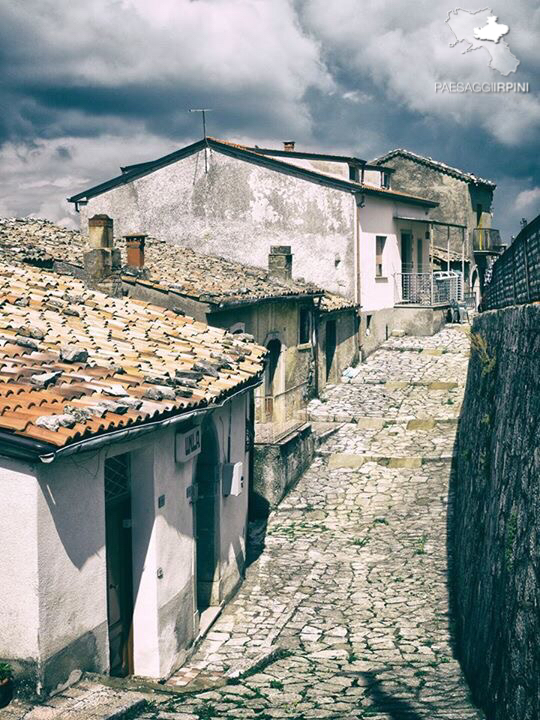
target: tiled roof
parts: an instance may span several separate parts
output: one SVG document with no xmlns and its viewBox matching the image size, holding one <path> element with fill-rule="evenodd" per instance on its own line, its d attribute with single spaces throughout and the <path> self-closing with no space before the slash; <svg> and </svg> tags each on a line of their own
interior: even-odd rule
<svg viewBox="0 0 540 720">
<path fill-rule="evenodd" d="M 322 290 L 311 284 L 297 280 L 282 282 L 271 278 L 264 270 L 214 256 L 204 255 L 188 248 L 148 237 L 145 249 L 145 266 L 150 275 L 143 283 L 168 289 L 201 301 L 221 306 L 250 303 L 269 298 L 323 294 Z M 47 256 L 81 266 L 86 240 L 80 233 L 62 228 L 46 220 L 20 219 L 0 220 L 0 253 L 4 256 L 21 260 L 30 259 L 35 262 L 39 257 L 45 264 Z M 124 264 L 126 260 L 124 239 L 115 241 L 122 250 Z"/>
<path fill-rule="evenodd" d="M 326 292 L 322 299 L 320 309 L 324 312 L 331 312 L 339 310 L 353 309 L 358 306 L 353 301 L 343 296 L 337 294 Z"/>
<path fill-rule="evenodd" d="M 162 419 L 214 403 L 255 380 L 262 373 L 265 350 L 246 336 L 237 336 L 143 302 L 115 298 L 88 290 L 80 280 L 2 259 L 0 263 L 0 431 L 60 447 L 81 439 L 126 427 Z"/>
<path fill-rule="evenodd" d="M 442 162 L 434 160 L 430 157 L 426 157 L 402 148 L 397 148 L 379 157 L 372 161 L 373 164 L 381 165 L 397 156 L 401 156 L 414 161 L 431 167 L 444 173 L 473 184 L 478 185 L 484 185 L 492 188 L 496 188 L 496 183 L 473 174 L 448 165 Z"/>
<path fill-rule="evenodd" d="M 435 260 L 442 261 L 446 264 L 448 257 L 448 250 L 445 248 L 434 246 L 433 251 L 433 257 Z M 462 256 L 461 252 L 450 250 L 450 261 L 453 262 L 462 261 Z M 467 255 L 465 255 L 465 262 L 469 262 Z"/>
</svg>

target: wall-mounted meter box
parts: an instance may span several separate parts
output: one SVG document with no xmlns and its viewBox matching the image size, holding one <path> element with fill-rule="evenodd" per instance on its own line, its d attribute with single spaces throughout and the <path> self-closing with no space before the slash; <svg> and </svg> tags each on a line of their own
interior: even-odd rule
<svg viewBox="0 0 540 720">
<path fill-rule="evenodd" d="M 244 480 L 243 477 L 243 462 L 238 462 L 236 463 L 224 463 L 222 470 L 222 492 L 224 496 L 236 496 L 240 495 L 243 489 Z"/>
</svg>

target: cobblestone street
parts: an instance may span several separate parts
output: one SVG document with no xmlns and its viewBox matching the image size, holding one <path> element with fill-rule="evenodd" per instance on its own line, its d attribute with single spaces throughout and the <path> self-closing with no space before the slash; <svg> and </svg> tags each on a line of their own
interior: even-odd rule
<svg viewBox="0 0 540 720">
<path fill-rule="evenodd" d="M 462 327 L 448 327 L 432 338 L 392 338 L 362 365 L 353 381 L 328 388 L 324 398 L 310 405 L 312 422 L 333 423 L 338 430 L 321 446 L 313 464 L 296 487 L 269 518 L 263 554 L 248 570 L 244 585 L 224 611 L 188 663 L 169 682 L 184 693 L 140 717 L 175 720 L 260 718 L 369 718 L 377 720 L 470 720 L 484 717 L 471 703 L 458 663 L 452 657 L 448 627 L 446 529 L 447 491 L 454 439 L 467 370 L 469 339 Z"/>
</svg>

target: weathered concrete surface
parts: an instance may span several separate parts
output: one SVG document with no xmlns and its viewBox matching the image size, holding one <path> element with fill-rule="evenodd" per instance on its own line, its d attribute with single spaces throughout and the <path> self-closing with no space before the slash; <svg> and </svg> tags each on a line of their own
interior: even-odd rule
<svg viewBox="0 0 540 720">
<path fill-rule="evenodd" d="M 40 704 L 33 704 L 17 700 L 13 701 L 9 706 L 0 709 L 0 720 L 119 720 L 123 718 L 133 717 L 147 708 L 151 701 L 164 701 L 165 694 L 144 693 L 119 689 L 114 689 L 93 680 L 86 679 Z"/>
<path fill-rule="evenodd" d="M 540 403 L 540 306 L 538 304 L 484 313 L 474 321 L 472 352 L 458 443 L 453 520 L 450 525 L 455 561 L 452 572 L 459 656 L 474 692 L 491 720 L 537 720 L 540 716 L 540 588 L 539 575 L 540 553 L 540 456 L 539 433 Z"/>
<path fill-rule="evenodd" d="M 374 718 L 378 720 L 479 720 L 483 715 L 472 706 L 457 662 L 453 659 L 450 643 L 446 581 L 446 503 L 450 462 L 433 455 L 427 463 L 413 440 L 425 431 L 419 428 L 408 435 L 399 410 L 413 391 L 423 390 L 422 415 L 436 420 L 430 435 L 436 440 L 442 427 L 455 429 L 455 423 L 449 422 L 441 397 L 458 399 L 457 389 L 434 391 L 410 385 L 378 398 L 379 422 L 359 433 L 360 423 L 350 422 L 330 438 L 296 487 L 270 517 L 264 553 L 249 570 L 245 583 L 185 667 L 170 679 L 170 684 L 194 692 L 142 716 L 147 719 L 192 720 L 207 718 L 292 718 L 306 720 L 313 718 Z M 462 382 L 467 366 L 467 339 L 458 328 L 426 340 L 426 346 L 437 347 L 437 340 L 448 352 L 435 357 L 391 350 L 384 367 L 388 377 L 403 377 L 414 355 L 418 362 L 417 379 L 428 383 L 437 376 Z M 331 391 L 336 406 L 343 392 L 354 420 L 374 416 L 363 407 L 364 389 L 377 390 L 366 373 L 362 383 L 344 384 Z M 414 467 L 391 467 L 369 459 L 371 437 L 378 437 L 377 454 L 390 458 L 397 456 Z M 392 422 L 385 427 L 385 399 L 395 413 L 397 435 L 391 435 Z M 441 450 L 452 452 L 453 434 L 441 434 Z M 351 460 L 347 467 L 339 464 L 344 449 Z M 433 442 L 425 450 L 432 456 Z M 204 681 L 207 691 L 197 690 Z"/>
</svg>

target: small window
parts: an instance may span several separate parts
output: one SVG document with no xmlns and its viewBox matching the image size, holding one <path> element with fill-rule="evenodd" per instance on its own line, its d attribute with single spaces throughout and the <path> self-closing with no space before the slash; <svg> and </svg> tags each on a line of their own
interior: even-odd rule
<svg viewBox="0 0 540 720">
<path fill-rule="evenodd" d="M 349 179 L 352 181 L 359 182 L 360 178 L 359 177 L 359 169 L 357 166 L 349 165 Z"/>
<path fill-rule="evenodd" d="M 385 189 L 390 189 L 390 173 L 386 172 L 382 171 L 384 172 L 381 172 L 381 187 Z"/>
<path fill-rule="evenodd" d="M 386 241 L 386 236 L 376 236 L 376 277 L 383 277 L 383 254 Z"/>
<path fill-rule="evenodd" d="M 311 339 L 311 312 L 309 308 L 301 308 L 300 313 L 299 343 L 302 344 L 309 343 Z"/>
</svg>

